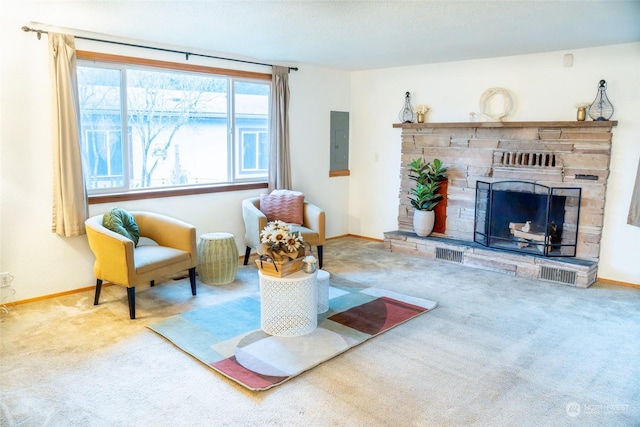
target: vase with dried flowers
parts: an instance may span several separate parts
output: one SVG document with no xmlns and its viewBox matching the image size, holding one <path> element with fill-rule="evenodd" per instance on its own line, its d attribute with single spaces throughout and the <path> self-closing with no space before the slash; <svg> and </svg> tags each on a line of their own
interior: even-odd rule
<svg viewBox="0 0 640 427">
<path fill-rule="evenodd" d="M 306 273 L 310 274 L 316 271 L 317 267 L 316 268 L 317 259 L 315 256 L 311 255 L 306 255 L 302 260 L 302 270 Z"/>
<path fill-rule="evenodd" d="M 430 109 L 428 106 L 424 105 L 418 105 L 415 110 L 415 112 L 417 115 L 417 122 L 420 123 L 424 123 L 426 116 L 426 115 Z"/>
<path fill-rule="evenodd" d="M 590 103 L 586 102 L 583 102 L 576 104 L 577 112 L 577 121 L 585 121 L 586 117 L 586 110 L 590 105 Z"/>
</svg>

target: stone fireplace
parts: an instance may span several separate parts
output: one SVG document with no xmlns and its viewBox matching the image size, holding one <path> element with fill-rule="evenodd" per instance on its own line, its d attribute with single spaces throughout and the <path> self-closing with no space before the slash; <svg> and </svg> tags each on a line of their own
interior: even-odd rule
<svg viewBox="0 0 640 427">
<path fill-rule="evenodd" d="M 385 232 L 385 245 L 390 251 L 410 253 L 427 258 L 459 263 L 468 266 L 587 288 L 596 280 L 611 150 L 612 128 L 617 125 L 617 121 L 577 122 L 497 122 L 394 124 L 402 133 L 401 180 L 399 195 L 398 230 Z M 408 176 L 408 164 L 419 156 L 428 161 L 438 158 L 449 168 L 446 196 L 441 215 L 446 215 L 445 225 L 426 238 L 417 237 L 412 228 L 413 210 L 408 199 L 409 189 L 413 183 Z M 543 194 L 552 205 L 562 200 L 562 214 L 559 208 L 545 214 L 531 213 L 530 221 L 525 214 L 510 212 L 514 220 L 506 220 L 508 230 L 485 222 L 479 225 L 477 215 L 482 216 L 482 204 L 478 202 L 477 193 L 497 189 L 503 193 L 497 193 L 492 209 L 501 210 L 516 200 L 504 200 L 504 186 L 509 182 L 519 182 L 525 194 Z M 548 227 L 551 223 L 562 228 L 562 240 L 551 243 Z M 528 205 L 539 196 L 525 196 L 523 204 Z M 518 231 L 518 238 L 512 240 L 506 233 Z M 533 219 L 535 215 L 551 215 L 551 219 Z M 509 238 L 508 248 L 499 247 Z"/>
</svg>

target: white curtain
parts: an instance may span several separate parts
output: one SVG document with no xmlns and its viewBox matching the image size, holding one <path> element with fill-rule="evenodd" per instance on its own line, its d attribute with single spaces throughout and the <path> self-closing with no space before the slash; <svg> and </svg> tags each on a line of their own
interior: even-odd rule
<svg viewBox="0 0 640 427">
<path fill-rule="evenodd" d="M 290 143 L 289 138 L 289 121 L 288 114 L 290 99 L 290 94 L 288 84 L 288 79 L 289 67 L 273 66 L 272 71 L 271 124 L 270 147 L 269 190 L 282 189 L 291 189 Z"/>
<path fill-rule="evenodd" d="M 77 78 L 75 45 L 73 36 L 54 33 L 49 33 L 49 65 L 51 73 L 53 100 L 53 159 L 54 163 L 53 176 L 53 206 L 52 231 L 61 236 L 74 236 L 85 234 L 84 221 L 88 218 L 87 195 L 82 170 L 81 152 L 79 137 L 79 122 L 78 118 L 79 104 L 77 89 Z"/>
<path fill-rule="evenodd" d="M 640 163 L 639 161 L 635 184 L 628 215 L 628 224 L 640 227 Z"/>
</svg>

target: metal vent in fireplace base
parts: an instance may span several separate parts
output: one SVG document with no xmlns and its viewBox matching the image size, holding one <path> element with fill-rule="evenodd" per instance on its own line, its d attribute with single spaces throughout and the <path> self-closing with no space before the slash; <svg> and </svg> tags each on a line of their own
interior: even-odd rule
<svg viewBox="0 0 640 427">
<path fill-rule="evenodd" d="M 552 152 L 546 152 L 510 151 L 505 151 L 501 153 L 497 163 L 503 166 L 530 167 L 554 168 L 557 166 L 556 161 L 556 155 Z"/>
<path fill-rule="evenodd" d="M 560 269 L 551 267 L 541 266 L 540 275 L 540 279 L 566 284 L 575 285 L 576 283 L 576 272 L 574 271 Z"/>
<path fill-rule="evenodd" d="M 463 262 L 463 252 L 446 248 L 436 247 L 436 254 L 435 258 L 437 259 L 454 262 L 462 264 Z"/>
</svg>

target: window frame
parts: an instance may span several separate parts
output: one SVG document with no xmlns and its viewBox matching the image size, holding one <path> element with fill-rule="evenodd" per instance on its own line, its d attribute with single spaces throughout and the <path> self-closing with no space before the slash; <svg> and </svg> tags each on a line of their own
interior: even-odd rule
<svg viewBox="0 0 640 427">
<path fill-rule="evenodd" d="M 223 192 L 259 189 L 268 188 L 268 182 L 263 181 L 209 184 L 194 186 L 129 190 L 125 192 L 111 192 L 103 194 L 92 194 L 88 196 L 88 204 L 111 203 L 122 201 L 137 200 Z M 231 77 L 266 81 L 271 82 L 272 74 L 197 65 L 118 55 L 78 50 L 76 54 L 77 60 L 113 63 L 139 66 L 160 68 L 179 71 L 221 75 Z"/>
</svg>

